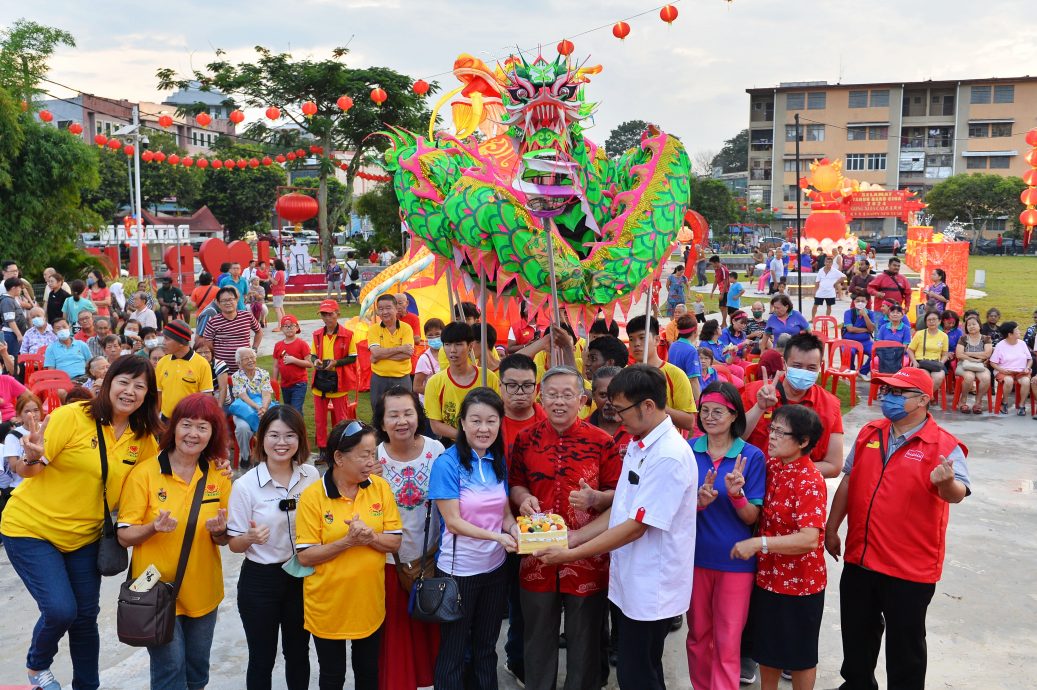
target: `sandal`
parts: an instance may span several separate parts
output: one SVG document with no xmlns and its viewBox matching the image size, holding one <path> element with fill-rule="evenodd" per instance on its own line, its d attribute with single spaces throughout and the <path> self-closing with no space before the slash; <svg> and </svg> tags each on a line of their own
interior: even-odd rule
<svg viewBox="0 0 1037 690">
<path fill-rule="evenodd" d="M 1024 407 L 1020 407 L 1018 408 L 1017 409 L 1017 416 L 1021 416 L 1019 417 L 1025 416 L 1026 412 L 1026 411 Z"/>
<path fill-rule="evenodd" d="M 971 414 L 971 408 L 967 405 L 961 405 L 959 409 L 959 412 L 963 414 Z"/>
<path fill-rule="evenodd" d="M 972 413 L 976 415 L 981 415 L 983 414 L 982 409 L 980 405 L 977 404 L 972 407 Z"/>
</svg>

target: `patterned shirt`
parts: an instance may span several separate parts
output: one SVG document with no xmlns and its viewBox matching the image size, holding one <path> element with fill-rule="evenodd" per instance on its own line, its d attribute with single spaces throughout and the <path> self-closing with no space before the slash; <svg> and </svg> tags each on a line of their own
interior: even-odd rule
<svg viewBox="0 0 1037 690">
<path fill-rule="evenodd" d="M 394 495 L 403 527 L 403 536 L 401 545 L 397 552 L 402 563 L 420 559 L 424 537 L 424 523 L 426 512 L 426 505 L 432 465 L 444 449 L 442 443 L 427 437 L 421 437 L 424 446 L 416 459 L 404 462 L 395 460 L 389 455 L 385 442 L 378 445 L 377 452 L 378 460 L 382 468 L 381 475 L 388 483 Z M 433 504 L 428 541 L 429 549 L 434 549 L 440 540 L 435 526 L 439 523 L 438 512 Z M 395 562 L 392 554 L 386 554 L 387 565 Z"/>
<path fill-rule="evenodd" d="M 259 396 L 266 392 L 272 393 L 271 377 L 269 373 L 263 369 L 257 368 L 253 377 L 249 378 L 243 370 L 238 370 L 231 375 L 231 379 L 232 395 L 236 398 L 243 392 L 252 396 Z"/>
<path fill-rule="evenodd" d="M 756 584 L 763 589 L 779 594 L 805 596 L 823 591 L 828 583 L 822 545 L 826 518 L 827 488 L 823 477 L 809 457 L 802 457 L 788 465 L 775 458 L 768 458 L 766 472 L 766 490 L 759 534 L 766 536 L 781 536 L 793 534 L 803 529 L 814 528 L 820 530 L 816 548 L 805 554 L 794 556 L 772 553 L 758 555 L 758 568 Z"/>
<path fill-rule="evenodd" d="M 252 341 L 251 334 L 259 331 L 259 323 L 250 312 L 242 309 L 237 312 L 233 320 L 227 319 L 222 313 L 218 313 L 208 319 L 201 335 L 213 341 L 214 358 L 222 360 L 227 364 L 228 370 L 232 373 L 237 371 L 236 354 L 238 347 L 251 347 Z"/>
<path fill-rule="evenodd" d="M 41 334 L 37 328 L 33 327 L 25 332 L 21 345 L 20 352 L 24 354 L 36 354 L 41 348 L 50 346 L 58 340 L 50 324 L 46 325 L 44 333 Z"/>
<path fill-rule="evenodd" d="M 542 511 L 561 515 L 569 529 L 580 529 L 597 517 L 598 513 L 575 510 L 569 500 L 570 491 L 580 490 L 580 479 L 596 490 L 614 490 L 623 465 L 612 438 L 606 433 L 583 420 L 578 420 L 560 436 L 548 420 L 544 420 L 520 433 L 515 441 L 509 461 L 509 485 L 526 487 L 539 501 Z M 573 562 L 562 567 L 544 564 L 537 559 L 523 559 L 520 571 L 523 589 L 535 592 L 559 592 L 584 596 L 606 590 L 608 586 L 608 555 Z"/>
</svg>

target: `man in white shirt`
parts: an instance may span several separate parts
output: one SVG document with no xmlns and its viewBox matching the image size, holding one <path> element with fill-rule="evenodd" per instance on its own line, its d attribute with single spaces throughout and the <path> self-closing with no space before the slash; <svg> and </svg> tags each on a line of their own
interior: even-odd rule
<svg viewBox="0 0 1037 690">
<path fill-rule="evenodd" d="M 665 640 L 673 618 L 687 611 L 691 595 L 694 564 L 698 471 L 691 449 L 666 414 L 666 380 L 661 371 L 653 366 L 640 364 L 624 368 L 608 385 L 608 396 L 626 430 L 632 435 L 611 509 L 587 526 L 569 534 L 569 548 L 543 550 L 533 555 L 548 564 L 568 563 L 611 551 L 609 586 L 609 599 L 620 609 L 615 623 L 619 631 L 617 675 L 621 690 L 661 690 L 665 688 L 662 657 Z"/>
<path fill-rule="evenodd" d="M 147 306 L 147 300 L 146 296 L 142 291 L 131 295 L 131 302 L 129 306 L 134 310 L 130 313 L 129 318 L 136 320 L 142 329 L 144 327 L 149 327 L 157 329 L 158 325 L 155 312 Z"/>
<path fill-rule="evenodd" d="M 822 304 L 826 305 L 826 315 L 831 315 L 833 306 L 836 300 L 838 286 L 845 284 L 846 276 L 839 269 L 835 267 L 832 255 L 825 255 L 824 267 L 818 270 L 816 276 L 816 288 L 811 320 L 817 315 L 818 307 Z"/>
<path fill-rule="evenodd" d="M 769 293 L 772 294 L 776 293 L 778 284 L 784 276 L 783 250 L 776 249 L 773 257 L 769 260 L 768 269 L 770 272 L 770 286 Z"/>
</svg>

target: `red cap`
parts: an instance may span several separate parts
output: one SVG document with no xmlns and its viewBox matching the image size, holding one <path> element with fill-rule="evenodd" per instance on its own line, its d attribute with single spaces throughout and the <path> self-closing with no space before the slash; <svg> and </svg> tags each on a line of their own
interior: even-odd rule
<svg viewBox="0 0 1037 690">
<path fill-rule="evenodd" d="M 327 299 L 320 302 L 318 310 L 318 313 L 332 313 L 339 314 L 339 305 L 335 300 Z"/>
<path fill-rule="evenodd" d="M 892 374 L 874 375 L 873 379 L 894 388 L 909 389 L 916 389 L 931 398 L 933 397 L 933 382 L 929 372 L 918 368 L 906 367 Z"/>
<path fill-rule="evenodd" d="M 287 323 L 291 323 L 298 327 L 299 323 L 298 319 L 293 314 L 287 314 L 281 318 L 280 323 L 281 327 Z"/>
</svg>

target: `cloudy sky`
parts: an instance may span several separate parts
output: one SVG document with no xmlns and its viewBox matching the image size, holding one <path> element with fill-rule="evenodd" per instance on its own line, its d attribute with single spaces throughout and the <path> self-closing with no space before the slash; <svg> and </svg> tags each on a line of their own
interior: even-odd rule
<svg viewBox="0 0 1037 690">
<path fill-rule="evenodd" d="M 154 73 L 160 67 L 172 67 L 186 74 L 212 60 L 216 47 L 227 51 L 231 59 L 251 59 L 255 44 L 321 60 L 333 47 L 349 44 L 348 65 L 386 65 L 415 77 L 436 78 L 449 89 L 455 85 L 447 73 L 457 53 L 468 52 L 487 60 L 504 56 L 516 45 L 526 49 L 541 45 L 552 58 L 557 40 L 567 36 L 575 42 L 577 54 L 605 67 L 594 80 L 588 96 L 601 103 L 590 137 L 602 143 L 613 126 L 628 119 L 646 119 L 683 138 L 691 153 L 714 150 L 748 124 L 747 88 L 777 85 L 781 81 L 824 80 L 833 83 L 1018 76 L 1037 73 L 1037 28 L 1031 0 L 936 0 L 855 2 L 775 0 L 688 0 L 675 3 L 681 15 L 671 27 L 661 22 L 653 0 L 595 0 L 583 3 L 560 0 L 182 0 L 163 2 L 53 0 L 29 4 L 5 0 L 0 3 L 0 26 L 22 17 L 71 31 L 79 46 L 63 49 L 53 58 L 51 78 L 74 89 L 114 98 L 161 101 Z M 625 42 L 613 38 L 610 28 L 615 21 L 645 13 L 629 20 L 632 30 Z M 66 96 L 71 92 L 54 87 L 54 95 Z"/>
</svg>

